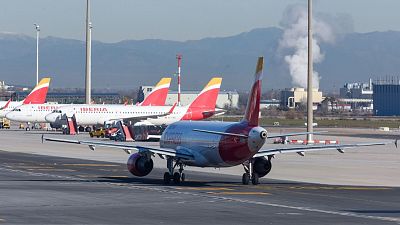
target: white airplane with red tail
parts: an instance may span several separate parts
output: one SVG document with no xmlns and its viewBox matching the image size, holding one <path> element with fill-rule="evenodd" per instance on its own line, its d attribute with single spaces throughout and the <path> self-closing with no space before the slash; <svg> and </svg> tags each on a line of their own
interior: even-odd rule
<svg viewBox="0 0 400 225">
<path fill-rule="evenodd" d="M 12 102 L 11 99 L 7 101 L 0 101 L 0 118 L 5 118 L 6 114 L 10 112 L 17 107 L 22 105 L 31 104 L 42 104 L 46 102 L 46 99 L 48 91 L 51 78 L 43 78 L 24 100 L 20 101 Z"/>
<path fill-rule="evenodd" d="M 177 184 L 185 180 L 185 175 L 183 171 L 184 166 L 207 167 L 230 167 L 243 164 L 245 172 L 242 177 L 243 184 L 249 184 L 250 179 L 254 185 L 259 183 L 259 178 L 268 174 L 271 169 L 271 159 L 275 154 L 297 152 L 301 152 L 334 149 L 341 151 L 346 148 L 379 145 L 383 145 L 387 143 L 373 143 L 317 146 L 304 146 L 292 148 L 270 149 L 262 149 L 267 138 L 274 138 L 284 136 L 293 136 L 306 133 L 298 133 L 273 135 L 269 135 L 264 128 L 259 126 L 259 113 L 263 65 L 263 57 L 260 57 L 257 64 L 254 82 L 251 89 L 244 118 L 239 122 L 193 121 L 178 121 L 168 126 L 161 137 L 160 142 L 160 147 L 148 147 L 89 141 L 70 140 L 42 137 L 42 140 L 69 143 L 89 145 L 90 149 L 94 150 L 96 146 L 103 146 L 121 149 L 129 153 L 132 151 L 138 151 L 129 157 L 127 164 L 128 169 L 133 175 L 141 177 L 148 175 L 153 170 L 153 162 L 152 157 L 157 155 L 166 160 L 168 170 L 164 175 L 164 183 L 167 184 L 172 181 Z M 173 171 L 178 168 L 177 172 Z"/>
</svg>

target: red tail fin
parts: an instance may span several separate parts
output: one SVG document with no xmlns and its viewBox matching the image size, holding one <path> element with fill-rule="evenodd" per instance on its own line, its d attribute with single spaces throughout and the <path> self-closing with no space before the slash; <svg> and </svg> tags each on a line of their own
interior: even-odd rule
<svg viewBox="0 0 400 225">
<path fill-rule="evenodd" d="M 196 98 L 191 104 L 190 103 L 189 109 L 196 108 L 201 108 L 205 110 L 215 110 L 216 101 L 219 93 L 221 82 L 222 84 L 222 78 L 214 77 L 209 82 Z"/>
<path fill-rule="evenodd" d="M 243 119 L 245 121 L 249 123 L 249 125 L 254 126 L 258 126 L 259 122 L 260 101 L 261 95 L 261 90 L 262 78 L 264 59 L 263 57 L 259 57 L 258 60 L 256 69 L 255 78 L 249 97 L 247 104 L 245 115 Z"/>
<path fill-rule="evenodd" d="M 23 101 L 23 104 L 42 104 L 46 102 L 46 98 L 49 86 L 50 80 L 52 79 L 48 78 L 43 78 L 39 83 L 31 92 Z"/>
<path fill-rule="evenodd" d="M 162 78 L 153 90 L 144 100 L 140 105 L 143 106 L 164 106 L 168 93 L 170 85 L 171 79 L 172 78 Z"/>
</svg>

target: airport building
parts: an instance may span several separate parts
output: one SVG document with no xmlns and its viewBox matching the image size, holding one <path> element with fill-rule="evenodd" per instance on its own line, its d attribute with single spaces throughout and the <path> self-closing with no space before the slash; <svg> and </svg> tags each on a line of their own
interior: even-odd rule
<svg viewBox="0 0 400 225">
<path fill-rule="evenodd" d="M 290 88 L 282 91 L 281 92 L 281 107 L 294 108 L 298 107 L 302 104 L 306 104 L 307 100 L 307 90 L 303 88 Z M 322 92 L 317 89 L 313 89 L 313 98 L 314 110 L 323 101 Z"/>
<path fill-rule="evenodd" d="M 372 111 L 373 107 L 373 84 L 371 78 L 368 83 L 346 83 L 340 90 L 340 95 L 337 100 L 337 104 L 338 108 L 346 110 L 355 110 Z"/>
<path fill-rule="evenodd" d="M 220 91 L 217 99 L 216 106 L 219 108 L 229 107 L 230 108 L 238 108 L 239 104 L 239 96 L 238 92 L 234 91 Z M 189 105 L 197 96 L 200 92 L 201 91 L 182 91 L 181 94 L 181 104 L 184 105 Z M 139 89 L 138 93 L 137 98 L 139 102 L 143 101 L 146 96 L 153 90 L 154 86 L 141 86 Z M 170 90 L 167 97 L 166 101 L 166 105 L 172 105 L 176 103 L 177 101 L 178 95 L 177 91 L 172 91 Z"/>
<path fill-rule="evenodd" d="M 281 106 L 281 101 L 276 99 L 267 99 L 263 100 L 260 100 L 260 108 L 267 108 L 265 109 L 272 108 L 277 108 Z"/>
<path fill-rule="evenodd" d="M 393 79 L 379 80 L 375 81 L 373 87 L 373 100 L 374 104 L 373 107 L 374 115 L 379 116 L 400 116 L 400 80 L 397 78 L 391 78 Z"/>
</svg>

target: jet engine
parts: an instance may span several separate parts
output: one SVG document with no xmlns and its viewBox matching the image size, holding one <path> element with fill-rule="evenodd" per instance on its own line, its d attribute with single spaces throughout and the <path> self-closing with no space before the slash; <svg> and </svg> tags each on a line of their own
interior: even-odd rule
<svg viewBox="0 0 400 225">
<path fill-rule="evenodd" d="M 272 166 L 271 161 L 263 157 L 259 157 L 254 160 L 253 167 L 254 172 L 258 174 L 260 176 L 258 177 L 263 177 L 268 174 L 271 170 Z"/>
<path fill-rule="evenodd" d="M 130 173 L 136 176 L 142 177 L 147 175 L 152 171 L 153 167 L 153 160 L 145 155 L 142 155 L 138 153 L 135 153 L 129 157 L 127 164 L 127 167 Z"/>
</svg>

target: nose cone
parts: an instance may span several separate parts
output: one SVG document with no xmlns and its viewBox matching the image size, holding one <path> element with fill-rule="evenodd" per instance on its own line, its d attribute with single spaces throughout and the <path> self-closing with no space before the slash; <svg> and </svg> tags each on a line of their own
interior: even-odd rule
<svg viewBox="0 0 400 225">
<path fill-rule="evenodd" d="M 7 112 L 4 110 L 0 110 L 0 118 L 6 118 L 6 116 Z"/>
<path fill-rule="evenodd" d="M 57 120 L 59 116 L 59 114 L 57 113 L 51 113 L 45 116 L 45 120 L 50 123 L 55 123 Z"/>
</svg>

